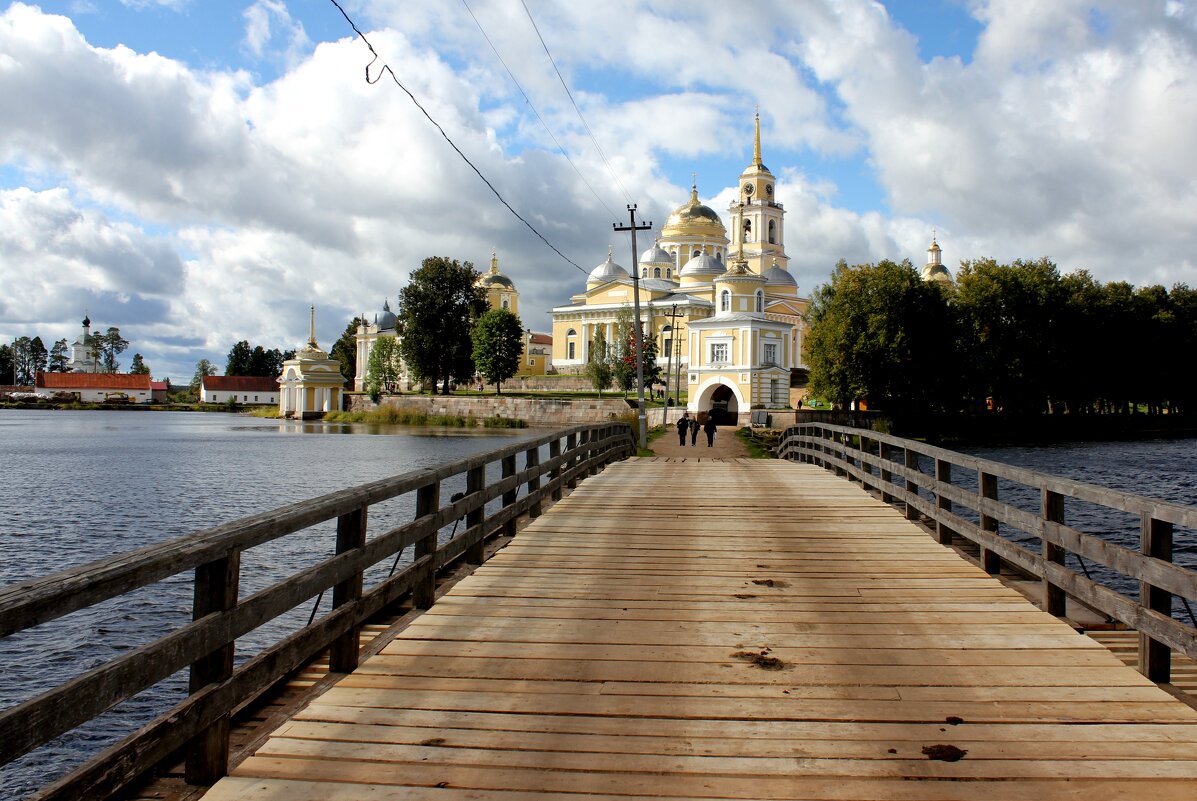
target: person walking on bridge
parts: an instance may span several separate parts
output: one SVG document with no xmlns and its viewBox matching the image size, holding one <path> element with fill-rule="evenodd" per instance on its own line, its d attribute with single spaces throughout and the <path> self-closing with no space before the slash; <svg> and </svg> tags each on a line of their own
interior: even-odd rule
<svg viewBox="0 0 1197 801">
<path fill-rule="evenodd" d="M 694 421 L 689 420 L 688 411 L 677 421 L 677 429 L 679 437 L 679 446 L 685 447 L 687 433 L 689 426 L 694 425 Z"/>
<path fill-rule="evenodd" d="M 696 442 L 698 433 L 701 427 L 697 414 L 691 419 L 689 427 L 690 433 L 690 443 L 692 447 L 696 447 Z"/>
<path fill-rule="evenodd" d="M 717 428 L 712 410 L 707 413 L 706 421 L 703 425 L 703 429 L 706 435 L 708 448 L 713 446 Z"/>
</svg>

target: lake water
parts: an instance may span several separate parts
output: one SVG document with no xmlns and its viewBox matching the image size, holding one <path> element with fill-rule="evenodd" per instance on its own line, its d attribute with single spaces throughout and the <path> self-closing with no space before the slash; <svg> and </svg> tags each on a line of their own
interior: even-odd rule
<svg viewBox="0 0 1197 801">
<path fill-rule="evenodd" d="M 499 447 L 536 433 L 369 427 L 271 421 L 226 414 L 166 413 L 119 411 L 68 412 L 2 410 L 0 424 L 0 585 L 18 582 L 342 488 Z M 190 618 L 190 575 L 183 576 L 0 641 L 0 710 L 178 627 Z M 1197 439 L 972 450 L 978 456 L 1185 504 L 1197 504 Z M 180 674 L 99 719 L 0 770 L 0 799 L 20 798 L 153 717 L 184 696 L 185 674 Z M 243 559 L 243 597 L 320 556 L 333 553 L 332 523 L 250 551 Z M 1138 522 L 1074 505 L 1069 510 L 1070 523 L 1136 548 Z M 304 607 L 237 642 L 240 661 L 280 634 L 305 624 L 311 609 Z M 370 536 L 412 516 L 410 498 L 371 508 Z M 1177 561 L 1197 560 L 1192 532 L 1177 532 Z M 1034 511 L 1038 509 L 1038 495 L 1021 496 L 1003 488 L 1003 498 Z M 367 585 L 385 574 L 388 564 L 367 575 Z M 967 487 L 969 476 L 955 476 L 955 482 Z M 444 496 L 462 487 L 447 485 Z"/>
<path fill-rule="evenodd" d="M 284 422 L 221 413 L 1 410 L 0 419 L 0 585 L 22 581 L 343 488 L 494 449 L 542 432 L 450 429 Z M 0 709 L 9 707 L 185 623 L 190 617 L 190 573 L 0 641 Z M 20 798 L 160 713 L 183 696 L 186 676 L 180 674 L 88 725 L 0 769 L 0 799 Z M 334 522 L 249 551 L 243 559 L 242 597 L 311 562 L 313 552 L 333 553 Z M 307 623 L 308 609 L 283 617 L 238 643 L 239 662 L 284 631 Z M 370 535 L 412 517 L 411 499 L 399 499 L 371 508 Z M 445 486 L 446 495 L 459 487 Z"/>
</svg>

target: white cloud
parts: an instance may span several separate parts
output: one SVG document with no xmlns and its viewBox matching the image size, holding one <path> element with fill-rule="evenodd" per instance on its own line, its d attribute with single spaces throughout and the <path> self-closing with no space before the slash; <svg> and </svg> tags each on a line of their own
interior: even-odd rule
<svg viewBox="0 0 1197 801">
<path fill-rule="evenodd" d="M 1087 267 L 1106 280 L 1193 282 L 1197 201 L 1197 79 L 1195 17 L 1185 4 L 1063 1 L 1031 14 L 1016 0 L 977 2 L 971 7 L 985 26 L 972 59 L 918 60 L 918 43 L 875 3 L 858 0 L 754 5 L 760 26 L 746 26 L 744 8 L 726 3 L 619 0 L 598 12 L 583 4 L 529 4 L 594 133 L 645 216 L 660 223 L 687 195 L 690 168 L 671 176 L 664 165 L 695 161 L 701 193 L 723 214 L 747 156 L 752 108 L 760 103 L 768 163 L 778 176 L 790 265 L 805 291 L 825 279 L 836 260 L 924 259 L 932 225 L 938 226 L 946 260 L 1051 256 L 1066 269 Z M 118 324 L 155 370 L 183 376 L 202 355 L 219 362 L 236 339 L 286 348 L 305 337 L 307 305 L 317 303 L 319 339 L 327 347 L 352 316 L 391 300 L 423 257 L 442 254 L 486 265 L 492 246 L 519 287 L 526 326 L 547 329 L 545 310 L 565 302 L 585 281 L 513 218 L 388 77 L 371 86 L 361 79 L 370 53 L 351 35 L 311 47 L 297 6 L 262 0 L 246 6 L 243 53 L 284 62 L 281 78 L 264 84 L 244 69 L 195 68 L 163 56 L 89 45 L 71 21 L 16 2 L 0 14 L 0 162 L 53 190 L 11 189 L 0 195 L 1 335 L 73 336 L 82 305 L 104 324 Z M 382 57 L 507 200 L 585 271 L 604 259 L 608 243 L 627 261 L 628 240 L 551 143 L 461 7 L 432 0 L 372 2 L 358 21 Z M 559 140 L 608 207 L 622 213 L 624 204 L 523 15 L 494 0 L 472 0 L 471 7 Z M 850 209 L 818 165 L 859 159 L 874 173 L 890 208 Z M 133 5 L 202 13 L 204 5 L 143 0 Z"/>
</svg>

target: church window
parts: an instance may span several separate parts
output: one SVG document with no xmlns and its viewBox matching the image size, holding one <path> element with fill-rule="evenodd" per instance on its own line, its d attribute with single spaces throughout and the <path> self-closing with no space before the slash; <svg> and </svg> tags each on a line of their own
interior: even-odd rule
<svg viewBox="0 0 1197 801">
<path fill-rule="evenodd" d="M 667 268 L 666 271 L 666 278 L 670 280 L 672 276 L 672 272 L 671 268 Z"/>
<path fill-rule="evenodd" d="M 768 226 L 768 242 L 771 244 L 777 244 L 776 235 L 776 220 L 770 220 Z"/>
<path fill-rule="evenodd" d="M 505 310 L 509 310 L 510 303 L 508 298 L 504 297 L 502 300 L 502 308 Z"/>
<path fill-rule="evenodd" d="M 743 225 L 743 242 L 747 243 L 752 242 L 752 220 L 744 220 Z"/>
<path fill-rule="evenodd" d="M 576 358 L 575 354 L 576 350 L 575 345 L 576 347 L 576 342 L 568 342 L 568 352 L 567 357 L 569 360 L 573 360 Z"/>
<path fill-rule="evenodd" d="M 730 292 L 727 290 L 723 290 L 720 294 L 720 311 L 725 312 L 730 310 Z"/>
<path fill-rule="evenodd" d="M 755 294 L 755 311 L 758 313 L 763 313 L 764 301 L 764 295 L 763 290 L 758 289 Z"/>
<path fill-rule="evenodd" d="M 728 343 L 724 342 L 710 344 L 710 362 L 713 364 L 722 364 L 728 362 Z"/>
<path fill-rule="evenodd" d="M 777 343 L 765 343 L 763 347 L 763 363 L 767 365 L 774 365 L 778 364 L 777 355 Z"/>
<path fill-rule="evenodd" d="M 642 267 L 642 273 L 641 277 L 643 278 L 647 278 L 647 276 L 648 272 L 647 267 Z"/>
<path fill-rule="evenodd" d="M 671 357 L 672 353 L 673 338 L 666 338 L 664 341 L 664 352 L 663 356 L 667 359 Z"/>
<path fill-rule="evenodd" d="M 701 254 L 701 250 L 697 249 L 695 249 L 692 256 L 693 258 L 697 258 Z"/>
<path fill-rule="evenodd" d="M 654 268 L 654 273 L 653 277 L 657 279 L 661 278 L 661 270 L 658 266 L 657 268 Z"/>
</svg>

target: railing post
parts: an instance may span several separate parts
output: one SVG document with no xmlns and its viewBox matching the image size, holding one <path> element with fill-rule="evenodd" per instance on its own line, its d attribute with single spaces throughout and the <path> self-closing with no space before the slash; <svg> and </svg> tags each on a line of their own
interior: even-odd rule
<svg viewBox="0 0 1197 801">
<path fill-rule="evenodd" d="M 550 478 L 555 482 L 551 494 L 552 501 L 559 501 L 562 497 L 562 493 L 561 484 L 556 480 L 560 478 L 562 471 L 559 463 L 558 466 L 553 468 L 550 472 Z M 549 444 L 549 454 L 550 460 L 557 459 L 561 454 L 561 442 L 559 437 L 553 439 Z"/>
<path fill-rule="evenodd" d="M 513 454 L 502 458 L 501 463 L 501 470 L 502 478 L 506 479 L 516 475 L 516 456 Z M 507 508 L 515 503 L 518 497 L 519 485 L 503 493 L 502 498 L 502 507 Z M 516 519 L 511 519 L 504 523 L 503 532 L 505 536 L 513 537 L 516 533 Z"/>
<path fill-rule="evenodd" d="M 236 606 L 239 592 L 240 549 L 233 549 L 226 556 L 196 567 L 194 581 L 193 620 L 198 620 L 210 614 L 231 610 Z M 185 768 L 185 782 L 194 785 L 211 785 L 228 773 L 230 716 L 225 714 L 191 738 L 188 746 Z M 235 642 L 228 642 L 191 665 L 188 691 L 193 694 L 210 684 L 221 682 L 233 675 Z"/>
<path fill-rule="evenodd" d="M 904 448 L 904 466 L 910 471 L 918 472 L 918 454 L 910 449 L 908 445 Z M 908 499 L 905 503 L 905 517 L 909 520 L 919 520 L 919 509 Z M 919 489 L 918 484 L 914 481 L 908 478 L 905 481 L 905 490 L 909 497 L 910 495 L 917 496 Z"/>
<path fill-rule="evenodd" d="M 1065 564 L 1065 551 L 1063 547 L 1049 542 L 1045 535 L 1042 539 L 1042 557 L 1044 561 L 1043 592 L 1043 600 L 1044 610 L 1055 616 L 1064 616 L 1066 612 L 1066 597 L 1063 589 L 1051 583 L 1047 575 L 1047 563 Z M 1045 522 L 1065 523 L 1064 495 L 1043 488 L 1042 493 L 1042 517 Z"/>
<path fill-rule="evenodd" d="M 486 479 L 486 468 L 484 464 L 467 471 L 466 480 L 466 496 L 468 497 L 476 493 L 480 493 L 485 489 Z M 477 541 L 466 548 L 463 557 L 465 563 L 475 565 L 483 564 L 486 531 L 479 531 Z M 477 508 L 467 512 L 465 523 L 467 531 L 483 524 L 485 517 L 485 504 L 480 503 Z"/>
<path fill-rule="evenodd" d="M 435 598 L 435 564 L 430 564 L 424 574 L 417 579 L 412 592 L 414 608 L 427 609 L 433 605 Z M 439 508 L 440 482 L 436 481 L 417 489 L 416 500 L 415 519 L 436 513 Z M 437 546 L 438 531 L 434 530 L 416 542 L 414 549 L 414 559 L 418 560 L 426 556 L 432 557 L 434 563 Z"/>
<path fill-rule="evenodd" d="M 542 513 L 542 504 L 539 493 L 541 482 L 539 476 L 530 477 L 527 483 L 527 494 L 532 497 L 532 504 L 529 509 L 529 517 L 533 519 L 539 517 Z M 527 449 L 525 465 L 528 470 L 540 466 L 539 447 Z"/>
<path fill-rule="evenodd" d="M 936 478 L 938 482 L 951 484 L 952 463 L 946 460 L 936 459 Z M 936 529 L 937 539 L 940 544 L 951 546 L 953 539 L 953 531 L 941 520 L 937 518 L 936 523 Z M 940 511 L 948 512 L 952 511 L 952 503 L 950 499 L 944 497 L 942 493 L 937 491 L 936 496 L 936 506 Z"/>
<path fill-rule="evenodd" d="M 367 523 L 367 509 L 362 507 L 339 517 L 337 524 L 336 553 L 340 554 L 364 546 L 366 541 Z M 359 664 L 359 626 L 355 626 L 330 643 L 330 672 L 351 673 Z M 363 573 L 359 571 L 352 576 L 334 586 L 332 604 L 334 609 L 361 598 L 363 586 Z"/>
<path fill-rule="evenodd" d="M 1169 522 L 1155 519 L 1144 513 L 1141 518 L 1141 553 L 1146 556 L 1168 562 L 1173 560 L 1173 525 Z M 1159 642 L 1140 632 L 1139 637 L 1139 671 L 1151 681 L 1162 683 L 1170 682 L 1171 650 L 1166 644 Z M 1141 580 L 1140 585 L 1140 605 L 1169 617 L 1172 613 L 1172 593 Z"/>
<path fill-rule="evenodd" d="M 836 463 L 834 467 L 834 472 L 837 477 L 845 476 L 847 472 L 842 464 L 847 460 L 845 438 L 842 432 L 832 432 L 833 453 Z"/>
<path fill-rule="evenodd" d="M 883 503 L 892 504 L 894 500 L 894 496 L 889 490 L 892 485 L 892 474 L 888 467 L 889 462 L 892 461 L 892 447 L 889 443 L 882 441 L 878 442 L 879 447 L 880 475 L 882 487 L 882 497 Z"/>
<path fill-rule="evenodd" d="M 576 488 L 577 484 L 576 475 L 572 472 L 578 463 L 578 457 L 576 451 L 578 447 L 578 437 L 577 433 L 569 433 L 566 439 L 566 450 L 570 454 L 570 458 L 566 463 L 566 467 L 570 474 L 566 482 L 566 487 L 572 490 Z"/>
<path fill-rule="evenodd" d="M 981 497 L 994 500 L 998 500 L 998 483 L 997 476 L 978 470 L 978 482 Z M 1000 558 L 998 554 L 982 545 L 980 549 L 980 560 L 982 568 L 991 575 L 996 575 L 1000 573 Z M 980 529 L 996 534 L 999 529 L 999 520 L 982 512 L 980 516 Z"/>
</svg>

